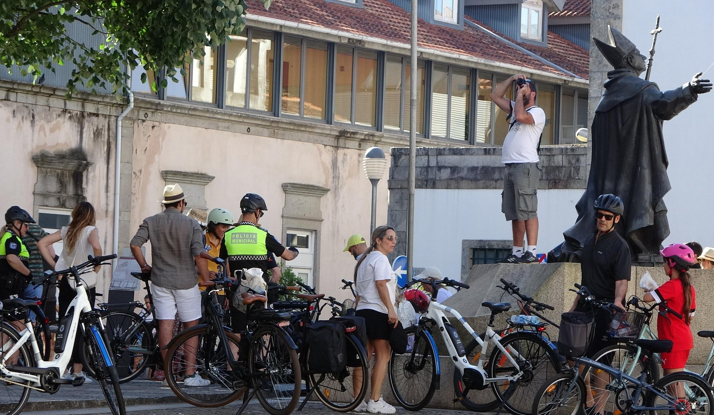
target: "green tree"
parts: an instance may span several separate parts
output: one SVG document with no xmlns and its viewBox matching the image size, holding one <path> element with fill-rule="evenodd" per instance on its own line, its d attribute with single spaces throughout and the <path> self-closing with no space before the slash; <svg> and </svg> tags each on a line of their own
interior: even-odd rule
<svg viewBox="0 0 714 415">
<path fill-rule="evenodd" d="M 9 67 L 16 65 L 21 68 L 22 75 L 31 74 L 37 79 L 46 68 L 54 72 L 54 66 L 71 61 L 76 65 L 67 84 L 68 98 L 76 89 L 76 85 L 83 84 L 92 89 L 97 85 L 124 94 L 128 93 L 126 67 L 127 63 L 133 70 L 137 65 L 155 73 L 167 67 L 167 76 L 176 82 L 176 67 L 185 75 L 183 68 L 194 58 L 199 59 L 205 55 L 204 46 L 216 47 L 226 42 L 229 35 L 240 33 L 245 28 L 246 0 L 80 0 L 76 1 L 28 0 L 0 0 L 0 64 Z M 73 23 L 85 24 L 93 28 L 95 34 L 101 34 L 106 40 L 97 48 L 87 46 L 68 36 L 67 26 Z M 273 0 L 259 0 L 268 8 Z M 140 81 L 147 82 L 146 74 Z M 167 80 L 163 78 L 162 83 L 166 86 Z M 155 91 L 158 86 L 154 83 L 152 87 Z"/>
</svg>

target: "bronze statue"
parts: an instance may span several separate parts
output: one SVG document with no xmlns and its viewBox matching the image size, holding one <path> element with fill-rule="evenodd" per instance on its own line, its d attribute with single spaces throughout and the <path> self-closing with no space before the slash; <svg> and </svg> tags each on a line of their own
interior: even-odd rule
<svg viewBox="0 0 714 415">
<path fill-rule="evenodd" d="M 618 230 L 629 243 L 634 263 L 645 265 L 662 261 L 659 252 L 662 242 L 669 234 L 667 211 L 663 198 L 671 188 L 667 173 L 668 163 L 662 131 L 663 121 L 671 119 L 697 100 L 698 95 L 709 92 L 713 86 L 698 73 L 690 82 L 679 88 L 664 92 L 660 91 L 657 85 L 639 77 L 647 69 L 644 57 L 633 43 L 617 30 L 609 27 L 609 43 L 593 38 L 597 47 L 614 69 L 610 72 L 591 127 L 592 151 L 591 168 L 586 190 L 576 206 L 578 217 L 576 224 L 564 232 L 565 242 L 549 253 L 549 262 L 577 261 L 584 242 L 596 229 L 594 202 L 599 195 L 611 193 L 620 197 L 624 201 L 625 211 Z"/>
</svg>

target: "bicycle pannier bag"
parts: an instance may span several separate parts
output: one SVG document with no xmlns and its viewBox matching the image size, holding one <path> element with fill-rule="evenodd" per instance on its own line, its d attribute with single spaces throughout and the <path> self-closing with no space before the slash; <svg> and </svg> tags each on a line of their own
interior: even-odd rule
<svg viewBox="0 0 714 415">
<path fill-rule="evenodd" d="M 408 345 L 408 339 L 407 334 L 401 323 L 402 322 L 398 322 L 396 327 L 391 328 L 389 340 L 389 343 L 392 349 L 395 353 L 400 354 L 406 353 Z"/>
<path fill-rule="evenodd" d="M 334 321 L 321 321 L 313 324 L 308 328 L 307 339 L 309 349 L 308 364 L 308 370 L 312 372 L 321 373 L 331 373 L 336 374 L 341 372 L 346 367 L 346 361 L 345 328 L 341 323 Z"/>
<path fill-rule="evenodd" d="M 340 322 L 347 329 L 354 327 L 356 329 L 353 333 L 366 351 L 367 343 L 368 340 L 366 332 L 366 323 L 364 317 L 352 316 L 339 316 L 330 320 Z M 348 367 L 360 367 L 361 365 L 360 357 L 358 351 L 354 345 L 350 342 L 346 342 L 346 363 Z"/>
<path fill-rule="evenodd" d="M 562 314 L 557 347 L 559 352 L 566 357 L 578 357 L 582 356 L 586 353 L 588 345 L 590 341 L 593 325 L 593 318 L 586 313 L 580 312 L 569 312 Z"/>
</svg>

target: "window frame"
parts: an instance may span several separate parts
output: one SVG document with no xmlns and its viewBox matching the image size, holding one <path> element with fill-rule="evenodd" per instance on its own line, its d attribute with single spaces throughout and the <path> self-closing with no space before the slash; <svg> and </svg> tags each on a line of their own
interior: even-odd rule
<svg viewBox="0 0 714 415">
<path fill-rule="evenodd" d="M 351 7 L 355 7 L 362 8 L 363 6 L 363 0 L 323 0 L 329 3 L 333 3 L 347 6 Z"/>
<path fill-rule="evenodd" d="M 436 4 L 436 0 L 434 0 L 433 18 L 435 22 L 447 24 L 452 25 L 459 25 L 460 5 L 460 0 L 453 0 L 455 6 L 452 11 L 453 11 L 454 15 L 452 19 L 441 17 L 437 17 Z M 447 0 L 442 0 L 442 10 L 443 8 L 443 1 Z"/>
<path fill-rule="evenodd" d="M 543 36 L 544 14 L 545 8 L 543 4 L 542 0 L 533 0 L 536 1 L 540 1 L 540 8 L 531 4 L 527 4 L 528 0 L 525 0 L 521 5 L 520 28 L 522 24 L 522 10 L 528 10 L 528 19 L 526 23 L 526 31 L 525 35 L 519 28 L 520 37 L 521 39 L 539 42 L 543 42 Z M 538 36 L 534 37 L 530 35 L 531 17 L 531 11 L 535 11 L 538 12 Z"/>
<path fill-rule="evenodd" d="M 588 95 L 586 91 L 578 88 L 566 87 L 560 86 L 559 98 L 558 121 L 559 121 L 558 125 L 557 144 L 581 144 L 575 136 L 575 134 L 579 128 L 587 128 L 588 124 L 587 116 L 588 102 Z M 573 142 L 564 142 L 564 137 L 563 130 L 564 126 L 563 117 L 564 112 L 563 109 L 563 96 L 568 88 L 573 91 L 573 102 L 574 104 L 572 109 L 573 123 L 572 127 L 573 129 Z M 583 97 L 581 96 L 584 95 L 586 107 L 586 115 L 585 124 L 581 126 L 578 122 L 579 99 Z"/>
<path fill-rule="evenodd" d="M 331 124 L 338 125 L 348 125 L 354 128 L 376 131 L 383 131 L 383 118 L 381 108 L 383 104 L 384 95 L 382 93 L 384 86 L 383 87 L 385 53 L 374 50 L 354 47 L 344 44 L 337 44 L 334 53 L 333 78 L 335 83 L 337 76 L 337 57 L 340 45 L 345 49 L 351 49 L 352 53 L 352 68 L 350 122 L 339 121 L 334 119 L 334 110 L 332 112 Z M 357 82 L 356 84 L 358 65 L 359 52 L 371 54 L 376 54 L 375 93 L 375 101 L 374 126 L 361 125 L 356 123 L 356 106 Z M 330 98 L 332 108 L 334 109 L 334 89 Z M 337 84 L 333 83 L 334 87 Z"/>
<path fill-rule="evenodd" d="M 382 131 L 390 133 L 409 134 L 408 127 L 404 123 L 408 104 L 411 104 L 406 99 L 406 90 L 404 86 L 406 82 L 407 70 L 407 65 L 411 66 L 411 58 L 403 55 L 387 54 L 384 60 L 384 69 L 382 77 L 383 82 L 382 95 Z M 391 58 L 398 58 L 400 61 L 400 94 L 399 129 L 387 128 L 384 122 L 384 111 L 386 95 L 386 69 L 387 61 Z M 421 68 L 423 71 L 425 84 L 422 96 L 422 118 L 421 133 L 417 132 L 417 137 L 425 137 L 426 127 L 427 122 L 426 103 L 428 93 L 426 89 L 427 85 L 427 68 L 426 61 L 417 59 L 417 69 Z"/>
<path fill-rule="evenodd" d="M 328 123 L 330 112 L 329 108 L 332 102 L 330 83 L 331 83 L 330 70 L 333 65 L 330 60 L 334 59 L 330 51 L 330 42 L 328 42 L 312 38 L 288 35 L 283 37 L 280 44 L 280 81 L 279 106 L 277 109 L 281 117 L 288 119 L 302 120 L 324 124 Z M 325 80 L 325 93 L 324 110 L 325 114 L 323 118 L 304 117 L 305 91 L 306 55 L 309 42 L 320 43 L 325 45 L 326 59 L 327 60 L 325 70 L 326 75 Z M 300 56 L 300 77 L 299 96 L 300 98 L 299 115 L 284 113 L 282 111 L 282 85 L 284 77 L 283 69 L 284 59 L 284 44 L 288 41 L 299 40 L 301 49 Z"/>
<path fill-rule="evenodd" d="M 428 138 L 435 140 L 442 140 L 450 142 L 466 143 L 473 146 L 475 138 L 475 129 L 476 123 L 473 122 L 478 115 L 474 99 L 477 98 L 477 83 L 473 83 L 474 79 L 478 79 L 478 71 L 474 68 L 464 67 L 438 62 L 432 62 L 429 72 L 430 76 L 427 85 L 429 89 L 424 93 L 428 96 L 429 108 L 427 113 L 425 104 L 425 117 L 428 117 L 428 122 L 425 118 L 425 124 L 429 125 Z M 451 137 L 452 96 L 452 78 L 454 69 L 468 71 L 469 81 L 469 97 L 468 101 L 469 117 L 467 136 L 463 139 Z M 447 67 L 447 104 L 446 133 L 445 137 L 433 135 L 433 119 L 432 115 L 433 101 L 433 74 L 436 66 Z M 473 89 L 476 85 L 476 90 Z"/>
</svg>

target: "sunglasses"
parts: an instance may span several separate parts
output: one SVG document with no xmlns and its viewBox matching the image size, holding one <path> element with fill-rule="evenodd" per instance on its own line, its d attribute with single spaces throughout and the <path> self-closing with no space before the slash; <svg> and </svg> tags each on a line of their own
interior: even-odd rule
<svg viewBox="0 0 714 415">
<path fill-rule="evenodd" d="M 389 236 L 384 238 L 390 241 L 397 242 L 398 240 L 399 239 L 395 236 Z"/>
<path fill-rule="evenodd" d="M 613 219 L 615 215 L 611 214 L 606 214 L 599 212 L 596 213 L 596 218 L 599 219 L 603 219 L 603 218 L 607 221 L 609 221 Z"/>
<path fill-rule="evenodd" d="M 264 212 L 262 210 L 258 210 L 259 214 L 259 218 L 262 218 L 264 216 Z"/>
</svg>

